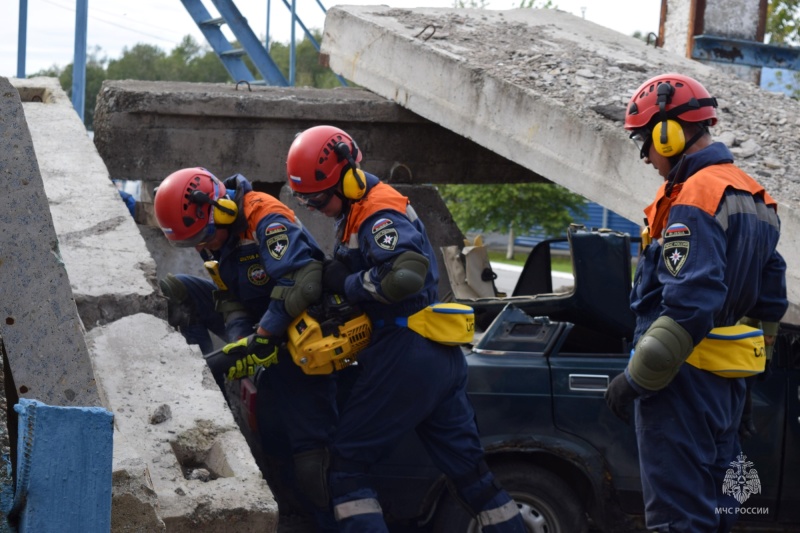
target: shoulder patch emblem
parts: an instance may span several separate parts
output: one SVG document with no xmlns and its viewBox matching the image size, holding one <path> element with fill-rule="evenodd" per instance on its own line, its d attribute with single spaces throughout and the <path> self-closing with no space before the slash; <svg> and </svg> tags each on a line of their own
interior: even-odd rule
<svg viewBox="0 0 800 533">
<path fill-rule="evenodd" d="M 375 222 L 371 230 L 372 234 L 376 234 L 383 229 L 393 224 L 392 220 L 386 218 L 382 218 Z"/>
<path fill-rule="evenodd" d="M 247 273 L 247 277 L 250 283 L 257 286 L 261 286 L 266 284 L 269 281 L 269 277 L 266 273 L 263 267 L 259 264 L 253 264 L 248 268 Z"/>
<path fill-rule="evenodd" d="M 664 243 L 663 247 L 662 254 L 666 268 L 673 276 L 678 276 L 677 275 L 684 265 L 688 257 L 690 246 L 689 241 L 669 241 Z"/>
<path fill-rule="evenodd" d="M 669 225 L 665 231 L 664 235 L 665 239 L 673 238 L 678 237 L 686 237 L 692 235 L 689 229 L 684 223 L 674 223 Z"/>
<path fill-rule="evenodd" d="M 282 259 L 288 248 L 290 242 L 287 233 L 279 233 L 267 239 L 266 245 L 270 254 L 274 259 L 278 260 Z"/>
<path fill-rule="evenodd" d="M 397 230 L 394 228 L 387 228 L 380 231 L 374 235 L 375 242 L 380 248 L 391 251 L 395 249 L 399 236 Z"/>
<path fill-rule="evenodd" d="M 265 236 L 270 236 L 279 233 L 286 232 L 287 228 L 282 224 L 277 222 L 268 225 L 265 231 Z"/>
</svg>

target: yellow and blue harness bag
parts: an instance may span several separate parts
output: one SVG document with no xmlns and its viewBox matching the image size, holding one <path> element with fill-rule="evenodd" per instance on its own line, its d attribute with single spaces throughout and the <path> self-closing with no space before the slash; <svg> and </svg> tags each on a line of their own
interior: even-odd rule
<svg viewBox="0 0 800 533">
<path fill-rule="evenodd" d="M 456 303 L 438 303 L 428 306 L 408 317 L 396 318 L 394 322 L 399 326 L 407 327 L 426 338 L 445 345 L 459 345 L 472 343 L 474 336 L 474 310 L 469 306 Z"/>
<path fill-rule="evenodd" d="M 764 338 L 762 330 L 743 325 L 730 326 L 713 328 L 709 333 L 694 349 L 686 361 L 697 368 L 709 371 L 717 375 L 728 378 L 736 378 L 752 376 L 761 373 L 765 370 L 766 354 Z"/>
</svg>

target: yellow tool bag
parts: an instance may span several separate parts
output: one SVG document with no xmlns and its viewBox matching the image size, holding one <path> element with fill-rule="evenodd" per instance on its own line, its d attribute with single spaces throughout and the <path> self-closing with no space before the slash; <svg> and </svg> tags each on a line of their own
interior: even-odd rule
<svg viewBox="0 0 800 533">
<path fill-rule="evenodd" d="M 766 361 L 766 353 L 764 339 L 762 330 L 743 325 L 714 328 L 694 349 L 686 361 L 697 368 L 709 371 L 717 375 L 728 378 L 747 377 L 764 372 Z"/>
<path fill-rule="evenodd" d="M 405 326 L 426 338 L 445 345 L 459 345 L 472 343 L 474 336 L 474 309 L 466 305 L 455 303 L 438 303 L 429 306 L 406 318 L 395 319 L 395 323 L 400 326 Z"/>
<path fill-rule="evenodd" d="M 287 331 L 288 337 L 287 347 L 294 361 L 305 373 L 314 375 L 329 374 L 347 367 L 357 362 L 356 354 L 368 345 L 371 337 L 372 325 L 366 314 L 347 314 L 328 319 L 321 322 L 307 311 L 303 311 L 290 325 Z M 334 294 L 333 298 L 341 298 Z"/>
</svg>

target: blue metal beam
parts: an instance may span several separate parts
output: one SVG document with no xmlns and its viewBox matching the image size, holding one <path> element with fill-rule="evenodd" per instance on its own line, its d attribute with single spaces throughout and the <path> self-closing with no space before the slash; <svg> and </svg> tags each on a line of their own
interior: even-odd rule
<svg viewBox="0 0 800 533">
<path fill-rule="evenodd" d="M 76 0 L 76 20 L 72 88 L 72 103 L 81 120 L 84 121 L 84 111 L 85 103 L 87 40 L 88 0 Z"/>
<path fill-rule="evenodd" d="M 241 46 L 246 51 L 258 71 L 269 85 L 278 86 L 288 86 L 288 82 L 253 32 L 245 18 L 238 9 L 232 0 L 211 0 L 220 14 L 225 20 Z"/>
<path fill-rule="evenodd" d="M 744 40 L 726 38 L 708 35 L 699 35 L 694 37 L 694 44 L 691 57 L 696 60 L 716 62 L 738 65 L 796 70 L 800 70 L 800 49 L 792 47 L 779 46 Z"/>
<path fill-rule="evenodd" d="M 19 19 L 18 42 L 17 67 L 17 78 L 22 79 L 26 78 L 26 58 L 27 24 L 27 0 L 20 0 L 19 7 Z"/>
</svg>

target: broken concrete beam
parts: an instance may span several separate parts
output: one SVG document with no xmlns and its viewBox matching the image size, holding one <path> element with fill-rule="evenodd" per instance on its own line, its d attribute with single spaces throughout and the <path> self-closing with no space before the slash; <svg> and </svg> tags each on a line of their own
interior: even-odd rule
<svg viewBox="0 0 800 533">
<path fill-rule="evenodd" d="M 87 334 L 87 343 L 97 372 L 99 385 L 107 396 L 109 406 L 115 414 L 116 442 L 125 442 L 124 447 L 115 447 L 114 464 L 115 483 L 112 504 L 112 521 L 126 525 L 125 516 L 136 516 L 139 521 L 152 524 L 163 522 L 167 532 L 176 533 L 221 533 L 225 532 L 260 533 L 276 530 L 278 518 L 277 504 L 259 469 L 251 452 L 200 352 L 194 347 L 187 345 L 183 337 L 162 320 L 147 314 L 137 314 L 94 329 Z M 149 481 L 146 489 L 136 491 L 137 479 Z"/>
<path fill-rule="evenodd" d="M 634 221 L 642 221 L 642 211 L 653 199 L 663 179 L 641 162 L 621 123 L 630 96 L 645 80 L 662 73 L 679 72 L 699 79 L 718 101 L 719 123 L 711 130 L 714 137 L 727 138 L 738 165 L 755 178 L 778 200 L 783 230 L 779 249 L 790 266 L 800 261 L 800 227 L 797 212 L 800 205 L 800 182 L 793 174 L 800 164 L 800 141 L 795 133 L 800 120 L 800 103 L 781 94 L 770 93 L 711 66 L 692 61 L 556 9 L 519 9 L 499 11 L 480 9 L 395 9 L 384 6 L 335 6 L 327 12 L 321 52 L 336 73 L 531 170 L 538 175 L 567 188 Z M 785 320 L 800 324 L 800 271 L 789 268 L 787 279 L 791 308 Z M 743 153 L 740 146 L 749 142 L 756 149 Z"/>
<path fill-rule="evenodd" d="M 135 223 L 127 210 L 86 130 L 56 78 L 11 79 L 12 85 L 32 99 L 23 101 L 24 113 L 38 160 L 48 205 L 34 212 L 38 214 L 43 211 L 52 218 L 58 238 L 59 251 L 68 272 L 70 284 L 80 316 L 86 329 L 142 311 L 166 318 L 166 302 L 155 286 L 155 266 Z"/>
<path fill-rule="evenodd" d="M 37 156 L 18 92 L 6 78 L 0 78 L 0 180 L 5 186 L 0 198 L 0 291 L 0 330 L 19 397 L 38 400 L 52 406 L 100 406 L 101 402 L 83 335 L 83 330 L 71 289 L 71 278 L 68 274 L 51 215 Z"/>
<path fill-rule="evenodd" d="M 286 154 L 296 134 L 314 125 L 331 124 L 346 130 L 358 141 L 370 164 L 371 172 L 385 179 L 410 184 L 457 182 L 464 183 L 500 179 L 511 182 L 541 180 L 538 176 L 466 138 L 424 119 L 394 103 L 363 89 L 351 88 L 328 89 L 267 87 L 254 86 L 249 91 L 242 85 L 106 80 L 101 88 L 94 120 L 95 143 L 113 178 L 145 181 L 146 196 L 141 200 L 148 202 L 153 187 L 176 169 L 201 165 L 222 179 L 239 172 L 256 184 L 282 184 L 286 182 Z M 277 195 L 280 187 L 267 191 Z"/>
</svg>

